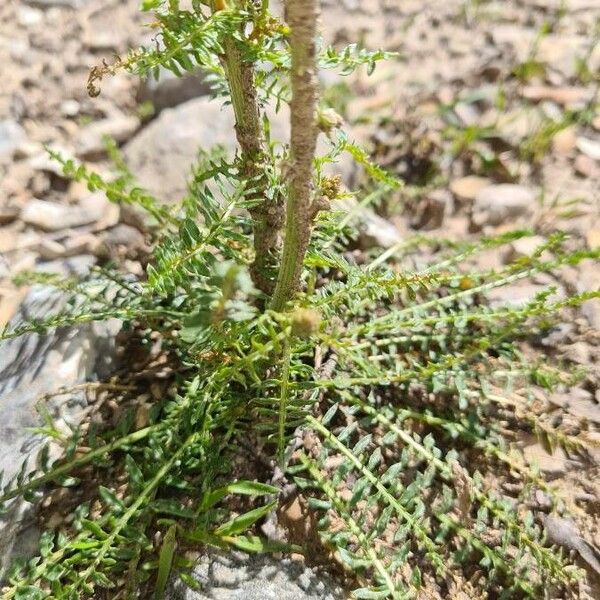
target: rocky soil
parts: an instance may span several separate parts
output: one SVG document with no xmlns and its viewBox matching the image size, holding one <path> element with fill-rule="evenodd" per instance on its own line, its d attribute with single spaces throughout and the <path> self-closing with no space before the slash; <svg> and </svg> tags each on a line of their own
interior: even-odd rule
<svg viewBox="0 0 600 600">
<path fill-rule="evenodd" d="M 353 137 L 366 144 L 383 165 L 406 181 L 406 187 L 386 199 L 364 223 L 379 243 L 387 246 L 412 233 L 455 239 L 500 232 L 518 226 L 534 228 L 537 238 L 515 242 L 508 252 L 482 254 L 478 266 L 493 267 L 530 252 L 554 231 L 568 231 L 573 249 L 600 247 L 600 116 L 598 101 L 600 61 L 600 6 L 597 0 L 528 0 L 512 1 L 458 0 L 324 0 L 323 22 L 327 39 L 335 43 L 358 41 L 399 53 L 396 58 L 379 66 L 369 79 L 363 72 L 347 79 L 324 72 L 325 98 L 344 118 Z M 103 136 L 111 136 L 122 148 L 126 161 L 143 186 L 167 201 L 183 194 L 198 144 L 206 148 L 218 143 L 231 147 L 231 114 L 207 97 L 208 89 L 199 75 L 176 80 L 166 72 L 159 83 L 144 83 L 124 74 L 104 80 L 100 97 L 88 98 L 85 85 L 89 68 L 152 37 L 137 9 L 139 0 L 3 0 L 0 11 L 0 328 L 47 292 L 17 288 L 10 279 L 21 270 L 68 269 L 73 262 L 83 268 L 112 258 L 139 275 L 147 248 L 144 222 L 77 183 L 68 182 L 46 155 L 44 144 L 90 163 L 101 172 L 110 172 Z M 534 409 L 554 424 L 561 422 L 600 445 L 600 300 L 592 300 L 568 314 L 551 335 L 524 349 L 534 357 L 543 352 L 588 370 L 582 384 L 537 399 Z M 567 498 L 587 542 L 600 548 L 600 451 L 592 451 L 592 461 L 582 462 L 558 452 L 550 457 L 535 439 L 521 439 L 527 459 L 539 466 Z M 0 434 L 2 453 L 20 463 L 24 440 L 13 432 L 18 423 L 31 423 L 36 394 L 48 393 L 47 382 L 38 389 L 29 380 L 27 397 L 19 393 L 6 417 L 5 406 L 15 394 L 14 365 L 0 362 Z M 62 372 L 58 386 L 100 377 L 85 344 L 98 338 L 65 333 L 49 343 L 54 353 L 29 354 L 31 373 L 43 378 L 45 365 L 69 364 L 73 370 Z M 565 268 L 556 276 L 497 290 L 491 302 L 522 303 L 549 284 L 564 294 L 600 288 L 600 265 L 589 261 L 578 268 Z M 360 174 L 345 163 L 340 167 L 346 183 L 360 181 Z M 71 414 L 80 419 L 81 407 L 75 402 Z M 106 331 L 88 334 L 106 338 Z"/>
</svg>

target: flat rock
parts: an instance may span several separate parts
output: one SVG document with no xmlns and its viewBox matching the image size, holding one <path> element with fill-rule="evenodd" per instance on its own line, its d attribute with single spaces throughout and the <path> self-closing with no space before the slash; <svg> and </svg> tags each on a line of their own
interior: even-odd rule
<svg viewBox="0 0 600 600">
<path fill-rule="evenodd" d="M 142 80 L 137 96 L 138 102 L 151 102 L 157 114 L 167 108 L 172 108 L 195 98 L 208 95 L 210 91 L 210 87 L 206 82 L 204 74 L 200 71 L 194 72 L 186 72 L 182 77 L 178 77 L 167 69 L 161 66 L 158 81 L 152 77 Z"/>
<path fill-rule="evenodd" d="M 98 229 L 110 227 L 116 224 L 119 218 L 119 207 L 107 201 L 102 194 L 92 194 L 76 205 L 33 199 L 28 202 L 21 212 L 21 218 L 23 222 L 36 227 L 45 231 L 56 231 L 83 226 L 98 222 Z"/>
<path fill-rule="evenodd" d="M 485 187 L 478 192 L 473 207 L 472 222 L 477 228 L 485 225 L 498 226 L 514 220 L 520 217 L 529 216 L 534 212 L 536 196 L 532 190 L 523 186 L 514 184 L 501 184 Z"/>
<path fill-rule="evenodd" d="M 101 157 L 105 154 L 105 143 L 104 139 L 107 137 L 120 144 L 125 142 L 131 138 L 139 127 L 140 122 L 137 117 L 119 114 L 111 116 L 86 126 L 81 132 L 77 146 L 77 155 L 86 159 L 95 159 Z"/>
<path fill-rule="evenodd" d="M 199 150 L 208 151 L 216 145 L 222 145 L 233 153 L 235 138 L 232 134 L 234 121 L 231 106 L 222 106 L 222 102 L 212 101 L 207 98 L 199 98 L 182 104 L 174 108 L 164 110 L 160 115 L 125 145 L 123 152 L 127 164 L 143 187 L 160 200 L 168 202 L 177 200 L 185 195 L 191 174 L 191 168 Z"/>
<path fill-rule="evenodd" d="M 227 555 L 216 552 L 202 558 L 193 571 L 193 577 L 200 585 L 200 591 L 193 590 L 180 580 L 174 581 L 165 595 L 165 600 L 334 600 L 346 598 L 347 594 L 328 577 L 321 575 L 306 567 L 300 562 L 289 559 L 278 560 L 266 555 L 251 556 L 236 552 Z"/>
<path fill-rule="evenodd" d="M 568 460 L 566 455 L 562 449 L 558 448 L 550 455 L 538 441 L 525 447 L 523 451 L 526 460 L 528 464 L 537 468 L 550 479 L 562 476 L 566 472 L 568 465 Z"/>
<path fill-rule="evenodd" d="M 548 288 L 544 285 L 538 285 L 531 283 L 519 283 L 511 285 L 496 288 L 490 291 L 487 295 L 488 302 L 492 308 L 498 308 L 504 306 L 512 308 L 521 308 L 534 299 L 537 295 Z"/>
<path fill-rule="evenodd" d="M 6 483 L 17 474 L 24 463 L 26 475 L 36 470 L 35 459 L 43 440 L 28 429 L 40 425 L 42 420 L 34 408 L 42 395 L 88 381 L 106 377 L 112 369 L 115 356 L 115 337 L 120 327 L 120 322 L 112 320 L 73 327 L 65 327 L 50 331 L 43 335 L 31 334 L 0 343 L 0 467 Z M 11 560 L 17 556 L 28 556 L 35 548 L 38 532 L 32 523 L 31 505 L 19 499 L 10 504 L 8 512 L 0 521 L 0 581 Z M 60 291 L 44 286 L 34 286 L 22 302 L 9 327 L 34 319 L 42 319 L 60 311 L 66 300 Z M 53 398 L 44 403 L 59 426 L 76 426 L 87 412 L 87 401 L 84 392 L 75 392 Z M 80 256 L 69 260 L 46 263 L 42 270 L 70 275 L 83 275 L 95 261 L 93 257 Z"/>
<path fill-rule="evenodd" d="M 162 202 L 174 202 L 186 194 L 191 175 L 191 169 L 200 151 L 208 151 L 217 146 L 222 146 L 230 157 L 238 150 L 234 130 L 234 117 L 231 105 L 223 105 L 222 100 L 215 100 L 208 97 L 200 97 L 163 111 L 124 146 L 123 153 L 127 164 L 141 186 Z M 285 106 L 277 113 L 271 108 L 267 109 L 271 125 L 271 139 L 275 142 L 287 142 L 289 135 L 289 113 Z M 339 164 L 332 165 L 327 173 L 340 174 L 346 183 L 353 177 L 348 162 L 342 159 Z M 320 149 L 324 151 L 324 136 L 320 136 Z"/>
</svg>

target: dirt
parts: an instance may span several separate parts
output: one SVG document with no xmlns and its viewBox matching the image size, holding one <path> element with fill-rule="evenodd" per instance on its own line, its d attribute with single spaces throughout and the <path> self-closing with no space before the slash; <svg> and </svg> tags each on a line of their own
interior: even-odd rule
<svg viewBox="0 0 600 600">
<path fill-rule="evenodd" d="M 558 230 L 568 232 L 572 249 L 597 249 L 600 245 L 600 115 L 598 100 L 600 61 L 600 7 L 597 0 L 524 0 L 517 2 L 475 0 L 323 0 L 323 24 L 326 40 L 339 44 L 358 41 L 398 53 L 368 77 L 362 72 L 344 79 L 325 72 L 326 100 L 343 116 L 353 137 L 366 144 L 382 165 L 407 183 L 376 208 L 406 236 L 411 232 L 458 240 L 525 226 L 535 231 L 539 243 Z M 145 243 L 143 226 L 126 222 L 123 214 L 68 180 L 45 158 L 44 143 L 90 160 L 101 172 L 109 169 L 100 135 L 108 132 L 122 145 L 147 125 L 147 117 L 138 104 L 140 82 L 124 74 L 105 80 L 100 98 L 89 98 L 85 84 L 90 67 L 150 38 L 137 9 L 138 0 L 34 1 L 7 0 L 0 5 L 0 59 L 2 82 L 0 101 L 0 328 L 10 319 L 23 295 L 10 280 L 20 270 L 34 268 L 47 260 L 88 253 L 103 261 L 108 253 L 137 274 L 142 272 Z M 579 383 L 548 398 L 541 390 L 533 406 L 517 394 L 511 400 L 523 410 L 533 410 L 552 427 L 560 423 L 591 447 L 586 458 L 574 460 L 563 454 L 548 455 L 538 440 L 516 431 L 514 438 L 532 462 L 538 463 L 574 516 L 583 538 L 598 549 L 600 542 L 600 300 L 591 300 L 579 309 L 566 311 L 553 333 L 522 348 L 533 359 L 548 355 L 587 372 Z M 555 285 L 563 295 L 600 288 L 600 265 L 591 260 L 524 287 L 501 289 L 498 303 L 532 295 L 544 286 Z M 492 268 L 532 249 L 515 243 L 506 254 L 482 254 L 476 266 Z M 39 203 L 66 216 L 58 227 L 48 226 L 40 218 Z M 540 496 L 537 507 L 543 510 L 545 499 Z"/>
</svg>

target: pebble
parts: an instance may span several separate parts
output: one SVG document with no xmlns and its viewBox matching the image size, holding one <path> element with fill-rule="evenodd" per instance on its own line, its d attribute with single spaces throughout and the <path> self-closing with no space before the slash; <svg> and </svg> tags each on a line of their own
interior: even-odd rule
<svg viewBox="0 0 600 600">
<path fill-rule="evenodd" d="M 76 205 L 33 199 L 28 202 L 22 210 L 21 217 L 24 222 L 46 231 L 56 231 L 88 225 L 98 221 L 100 228 L 112 227 L 118 220 L 118 206 L 108 202 L 101 194 L 93 194 Z"/>
<path fill-rule="evenodd" d="M 20 210 L 17 206 L 11 205 L 0 205 L 0 225 L 5 225 L 10 223 L 17 219 L 18 215 L 19 217 Z"/>
<path fill-rule="evenodd" d="M 544 285 L 538 285 L 531 283 L 519 283 L 511 285 L 497 288 L 490 291 L 487 295 L 489 305 L 493 308 L 507 307 L 514 308 L 521 308 L 534 299 L 536 295 L 546 290 L 548 286 Z"/>
<path fill-rule="evenodd" d="M 450 184 L 450 190 L 459 201 L 473 201 L 481 190 L 487 187 L 491 184 L 490 180 L 486 178 L 477 176 L 468 176 L 453 180 Z"/>
<path fill-rule="evenodd" d="M 542 236 L 536 235 L 521 238 L 511 243 L 510 248 L 510 252 L 508 253 L 507 262 L 511 262 L 516 259 L 524 257 L 530 257 L 535 253 L 538 248 L 546 242 L 546 239 Z M 542 254 L 542 260 L 547 260 L 551 257 L 547 251 Z"/>
<path fill-rule="evenodd" d="M 16 121 L 11 119 L 0 120 L 0 163 L 10 159 L 14 151 L 27 139 L 25 131 L 21 125 Z"/>
<path fill-rule="evenodd" d="M 573 108 L 583 104 L 590 98 L 590 90 L 584 87 L 569 87 L 539 86 L 526 86 L 522 92 L 522 96 L 526 99 L 536 102 L 540 102 L 546 100 L 552 101 L 567 108 Z"/>
<path fill-rule="evenodd" d="M 559 448 L 555 449 L 553 454 L 548 454 L 544 448 L 538 441 L 527 446 L 523 450 L 524 456 L 528 464 L 535 466 L 550 479 L 554 479 L 565 474 L 568 467 L 567 458 L 563 450 Z"/>
<path fill-rule="evenodd" d="M 589 365 L 591 354 L 589 345 L 585 342 L 579 341 L 563 348 L 563 352 L 564 358 L 575 364 L 585 365 Z"/>
<path fill-rule="evenodd" d="M 576 158 L 574 162 L 574 167 L 577 174 L 583 177 L 587 178 L 591 177 L 596 167 L 594 160 L 588 156 L 583 154 L 579 154 Z"/>
<path fill-rule="evenodd" d="M 555 152 L 564 155 L 568 155 L 573 151 L 576 146 L 577 137 L 576 136 L 576 126 L 571 126 L 562 130 L 555 135 L 552 142 L 552 146 Z"/>
<path fill-rule="evenodd" d="M 472 224 L 479 228 L 486 225 L 496 226 L 512 222 L 520 217 L 531 216 L 535 209 L 536 194 L 530 189 L 521 185 L 511 184 L 500 184 L 485 187 L 477 193 L 473 207 Z"/>
<path fill-rule="evenodd" d="M 579 137 L 576 141 L 576 146 L 583 154 L 596 161 L 600 161 L 600 142 L 584 137 Z"/>
<path fill-rule="evenodd" d="M 62 102 L 60 106 L 60 110 L 62 115 L 68 117 L 74 117 L 78 115 L 80 111 L 80 103 L 73 99 L 67 99 Z"/>
<path fill-rule="evenodd" d="M 82 158 L 89 159 L 96 159 L 105 155 L 105 137 L 111 138 L 119 144 L 125 142 L 131 138 L 139 127 L 140 123 L 138 117 L 123 115 L 113 115 L 89 125 L 82 130 L 79 137 L 77 148 L 77 155 Z"/>
</svg>

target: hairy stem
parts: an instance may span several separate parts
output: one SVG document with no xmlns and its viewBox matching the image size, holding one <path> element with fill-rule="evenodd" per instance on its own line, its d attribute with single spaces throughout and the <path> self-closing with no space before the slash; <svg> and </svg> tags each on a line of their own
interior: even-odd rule
<svg viewBox="0 0 600 600">
<path fill-rule="evenodd" d="M 254 68 L 253 64 L 243 58 L 239 41 L 231 37 L 223 42 L 224 52 L 223 61 L 229 85 L 231 98 L 236 121 L 236 135 L 241 151 L 240 171 L 242 177 L 253 191 L 250 198 L 258 201 L 257 205 L 250 210 L 253 222 L 255 259 L 251 269 L 252 278 L 256 286 L 265 293 L 272 293 L 274 285 L 273 277 L 268 274 L 273 270 L 279 242 L 279 232 L 283 225 L 283 203 L 281 199 L 268 200 L 266 195 L 267 179 L 265 173 L 265 143 L 257 97 Z"/>
<path fill-rule="evenodd" d="M 276 287 L 272 300 L 271 308 L 278 311 L 283 309 L 287 301 L 291 299 L 299 286 L 304 258 L 309 243 L 314 216 L 312 174 L 318 131 L 315 119 L 317 97 L 316 64 L 316 46 L 317 24 L 319 9 L 319 0 L 286 0 L 286 17 L 291 30 L 290 39 L 292 61 L 291 74 L 292 97 L 291 106 L 291 146 L 290 150 L 291 166 L 286 212 L 286 222 L 284 246 Z"/>
</svg>

